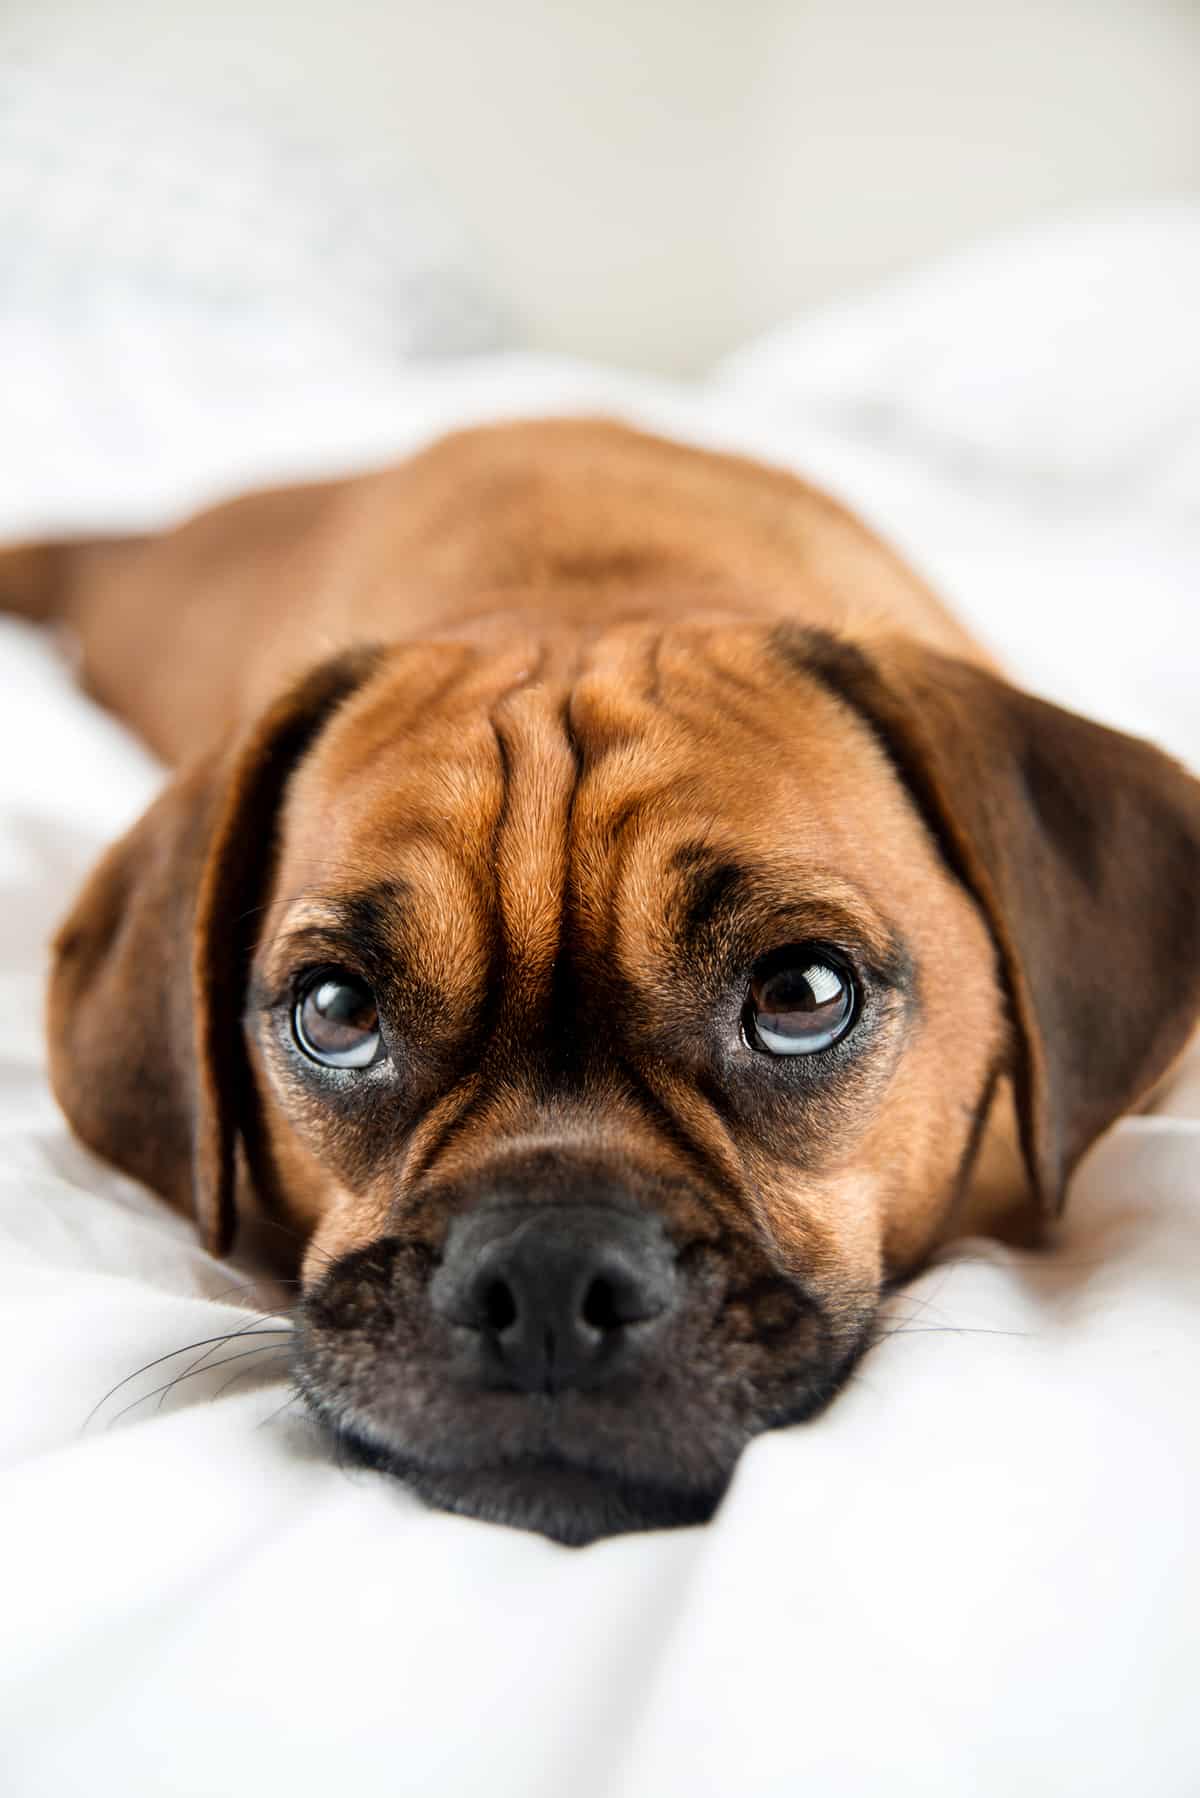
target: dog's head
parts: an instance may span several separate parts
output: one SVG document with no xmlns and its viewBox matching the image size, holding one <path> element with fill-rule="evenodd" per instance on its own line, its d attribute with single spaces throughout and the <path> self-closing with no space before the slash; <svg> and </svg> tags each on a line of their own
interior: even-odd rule
<svg viewBox="0 0 1200 1798">
<path fill-rule="evenodd" d="M 98 870 L 59 939 L 49 1012 L 55 1087 L 77 1130 L 102 1154 L 194 1211 L 213 1247 L 230 1243 L 237 1184 L 307 1240 L 295 1373 L 313 1409 L 347 1440 L 443 1506 L 539 1528 L 565 1540 L 708 1515 L 752 1434 L 811 1413 L 833 1393 L 866 1342 L 882 1289 L 944 1236 L 962 1199 L 998 1083 L 1012 1082 L 1032 1200 L 1050 1215 L 1085 1148 L 1158 1077 L 1183 1043 L 1200 1002 L 1200 788 L 1159 752 L 1023 695 L 987 673 L 899 642 L 864 651 L 812 632 L 699 622 L 615 629 L 567 661 L 518 644 L 498 653 L 451 641 L 357 653 L 322 666 L 235 746 L 184 773 Z"/>
</svg>

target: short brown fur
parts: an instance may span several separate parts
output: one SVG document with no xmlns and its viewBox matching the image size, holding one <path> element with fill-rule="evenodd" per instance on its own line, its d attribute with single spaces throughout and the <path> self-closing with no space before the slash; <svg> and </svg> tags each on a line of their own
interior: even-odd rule
<svg viewBox="0 0 1200 1798">
<path fill-rule="evenodd" d="M 317 1296 L 331 1262 L 417 1293 L 452 1219 L 515 1169 L 603 1166 L 644 1195 L 724 1299 L 718 1360 L 761 1396 L 742 1421 L 702 1422 L 675 1472 L 688 1481 L 791 1408 L 753 1317 L 779 1314 L 779 1290 L 802 1290 L 822 1318 L 830 1388 L 864 1342 L 878 1294 L 959 1229 L 1053 1216 L 1078 1159 L 1109 1123 L 1140 1100 L 1182 1047 L 1200 1007 L 1200 804 L 1196 783 L 1158 751 L 1020 694 L 905 566 L 841 507 L 787 474 L 592 421 L 555 421 L 466 432 L 378 475 L 236 500 L 159 539 L 11 552 L 0 560 L 0 591 L 17 609 L 66 622 L 79 637 L 85 683 L 180 769 L 159 802 L 98 868 L 58 938 L 50 1004 L 51 1075 L 67 1116 L 91 1147 L 194 1213 L 211 1247 L 228 1247 L 237 1209 L 257 1209 L 308 1241 L 303 1278 Z M 839 944 L 866 969 L 860 1050 L 818 1080 L 760 1065 L 739 1022 L 747 967 L 781 941 Z M 307 1085 L 285 1028 L 299 958 L 363 959 L 396 1036 L 392 1085 L 354 1100 Z M 343 1413 L 370 1406 L 336 1355 L 320 1378 L 343 1383 Z M 658 1478 L 636 1431 L 622 1449 L 628 1479 Z"/>
</svg>

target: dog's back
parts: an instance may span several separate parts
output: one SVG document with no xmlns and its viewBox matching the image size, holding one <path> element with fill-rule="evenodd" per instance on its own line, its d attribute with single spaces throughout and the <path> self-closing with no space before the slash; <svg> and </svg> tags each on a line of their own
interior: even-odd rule
<svg viewBox="0 0 1200 1798">
<path fill-rule="evenodd" d="M 862 638 L 887 630 L 979 662 L 983 654 L 914 573 L 850 512 L 799 479 L 739 457 L 698 451 L 603 420 L 552 420 L 474 429 L 449 436 L 406 462 L 356 478 L 256 493 L 219 506 L 159 537 L 12 549 L 0 554 L 0 605 L 36 618 L 61 618 L 78 634 L 85 685 L 171 760 L 180 760 L 257 710 L 285 683 L 321 657 L 352 643 L 457 634 L 496 639 L 527 627 L 570 643 L 618 620 L 714 613 L 750 619 L 784 618 Z"/>
</svg>

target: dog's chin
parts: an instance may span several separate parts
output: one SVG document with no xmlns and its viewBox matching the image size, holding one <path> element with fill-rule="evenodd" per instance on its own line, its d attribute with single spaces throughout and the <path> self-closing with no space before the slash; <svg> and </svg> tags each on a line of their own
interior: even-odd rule
<svg viewBox="0 0 1200 1798">
<path fill-rule="evenodd" d="M 451 1513 L 539 1533 L 565 1546 L 582 1547 L 602 1538 L 624 1533 L 701 1524 L 711 1519 L 723 1495 L 724 1486 L 703 1491 L 622 1479 L 616 1475 L 550 1458 L 534 1458 L 491 1466 L 463 1468 L 433 1468 L 376 1445 L 350 1431 L 338 1431 L 341 1445 L 362 1465 L 392 1474 L 426 1503 Z"/>
</svg>

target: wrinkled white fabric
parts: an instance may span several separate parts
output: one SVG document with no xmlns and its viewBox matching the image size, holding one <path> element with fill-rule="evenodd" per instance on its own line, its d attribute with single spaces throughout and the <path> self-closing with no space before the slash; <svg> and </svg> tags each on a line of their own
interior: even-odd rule
<svg viewBox="0 0 1200 1798">
<path fill-rule="evenodd" d="M 185 1222 L 73 1145 L 45 1090 L 39 1017 L 46 936 L 100 847 L 140 811 L 160 777 L 147 757 L 77 693 L 46 642 L 9 620 L 0 629 L 0 1788 L 17 1798 L 355 1792 L 589 1798 L 762 1794 L 1193 1794 L 1200 1786 L 1197 1364 L 1200 1345 L 1200 1066 L 1180 1079 L 1163 1115 L 1122 1122 L 1084 1164 L 1056 1250 L 1038 1256 L 971 1241 L 895 1300 L 890 1334 L 823 1418 L 755 1443 L 713 1525 L 565 1551 L 534 1536 L 430 1513 L 386 1478 L 340 1469 L 286 1397 L 278 1335 L 193 1350 L 222 1331 L 265 1329 L 290 1298 L 203 1254 Z M 1096 488 L 1079 468 L 1048 473 L 1035 396 L 992 395 L 1023 426 L 993 465 L 924 447 L 896 426 L 895 390 L 877 376 L 891 422 L 876 432 L 863 408 L 772 404 L 812 362 L 800 327 L 709 387 L 684 392 L 530 357 L 340 387 L 295 420 L 290 458 L 281 421 L 188 413 L 187 431 L 122 467 L 121 491 L 75 447 L 68 481 L 0 510 L 0 532 L 14 534 L 34 515 L 145 523 L 239 480 L 387 455 L 460 418 L 597 406 L 791 462 L 836 488 L 888 530 L 1035 686 L 1116 722 L 1149 731 L 1200 766 L 1200 519 L 1143 459 Z M 1071 367 L 1094 430 L 1124 441 L 1128 370 L 1080 353 Z M 1005 265 L 1001 327 L 1073 263 L 1016 247 Z M 900 367 L 912 317 L 879 305 L 871 315 L 882 367 Z M 989 381 L 966 383 L 956 438 L 988 432 Z M 986 370 L 990 341 L 976 292 L 977 370 Z M 955 273 L 925 287 L 947 317 Z M 25 453 L 8 432 L 0 461 Z M 1151 438 L 1140 398 L 1136 442 Z"/>
</svg>

